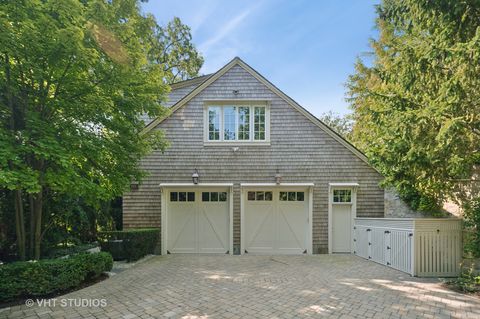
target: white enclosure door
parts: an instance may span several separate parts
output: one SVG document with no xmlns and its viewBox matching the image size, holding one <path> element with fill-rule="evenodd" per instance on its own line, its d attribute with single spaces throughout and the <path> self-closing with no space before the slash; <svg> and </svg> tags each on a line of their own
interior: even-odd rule
<svg viewBox="0 0 480 319">
<path fill-rule="evenodd" d="M 167 198 L 167 241 L 166 245 L 168 253 L 226 253 L 229 249 L 229 197 L 226 190 L 213 190 L 209 189 L 195 190 L 188 189 L 182 190 L 171 189 L 166 192 Z M 184 196 L 182 193 L 186 193 L 187 200 L 183 202 Z M 207 197 L 203 193 L 208 193 Z M 216 195 L 211 196 L 212 192 Z M 172 192 L 177 194 L 172 195 Z M 212 196 L 214 200 L 211 201 Z"/>
<path fill-rule="evenodd" d="M 332 253 L 350 253 L 352 249 L 351 250 L 352 236 L 352 204 L 336 203 L 332 205 Z"/>
<path fill-rule="evenodd" d="M 304 189 L 296 190 L 285 190 L 266 189 L 262 195 L 258 196 L 258 192 L 263 192 L 263 190 L 245 190 L 243 199 L 244 219 L 244 252 L 249 253 L 272 254 L 301 254 L 306 251 L 308 230 L 308 191 Z M 285 193 L 287 193 L 287 200 L 280 200 L 281 192 L 285 198 Z M 290 201 L 288 199 L 288 192 L 291 192 Z M 254 201 L 252 193 L 257 194 Z"/>
</svg>

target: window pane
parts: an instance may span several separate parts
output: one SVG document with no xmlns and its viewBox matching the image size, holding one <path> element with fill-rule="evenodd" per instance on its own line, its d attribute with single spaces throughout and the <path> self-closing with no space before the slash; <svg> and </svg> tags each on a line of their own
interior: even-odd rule
<svg viewBox="0 0 480 319">
<path fill-rule="evenodd" d="M 188 200 L 189 202 L 194 201 L 195 201 L 195 193 L 193 192 L 188 192 L 187 197 L 188 195 Z"/>
<path fill-rule="evenodd" d="M 351 201 L 351 190 L 334 190 L 333 195 L 333 202 L 338 203 L 350 203 Z"/>
<path fill-rule="evenodd" d="M 254 107 L 254 139 L 257 140 L 265 140 L 265 107 Z"/>
<path fill-rule="evenodd" d="M 220 140 L 220 107 L 209 107 L 208 110 L 209 122 L 209 126 L 208 139 L 211 140 Z"/>
<path fill-rule="evenodd" d="M 250 138 L 250 108 L 248 107 L 239 107 L 238 110 L 238 140 L 249 140 Z"/>
<path fill-rule="evenodd" d="M 280 201 L 287 201 L 287 192 L 280 192 L 280 197 L 279 195 Z"/>
<path fill-rule="evenodd" d="M 296 193 L 294 192 L 288 192 L 288 201 L 295 201 L 296 195 Z"/>
<path fill-rule="evenodd" d="M 304 192 L 297 192 L 297 201 L 304 201 Z"/>
<path fill-rule="evenodd" d="M 211 192 L 210 194 L 210 198 L 212 202 L 214 201 L 218 201 L 218 192 Z"/>
<path fill-rule="evenodd" d="M 209 200 L 209 192 L 202 192 L 202 201 L 204 202 L 208 202 Z"/>
<path fill-rule="evenodd" d="M 179 201 L 181 201 L 185 202 L 186 200 L 186 192 L 179 192 L 178 195 Z"/>
<path fill-rule="evenodd" d="M 178 193 L 176 192 L 170 192 L 170 201 L 177 201 L 178 199 Z"/>
<path fill-rule="evenodd" d="M 219 201 L 225 202 L 226 200 L 227 202 L 227 194 L 226 192 L 223 192 L 219 193 Z"/>
<path fill-rule="evenodd" d="M 266 193 L 265 191 L 265 200 L 268 201 L 272 201 L 272 192 L 267 191 Z"/>
<path fill-rule="evenodd" d="M 248 200 L 255 200 L 255 192 L 248 192 Z"/>
<path fill-rule="evenodd" d="M 344 194 L 344 202 L 351 202 L 351 192 L 350 190 L 346 190 Z"/>
<path fill-rule="evenodd" d="M 223 108 L 224 122 L 224 140 L 235 140 L 236 138 L 236 125 L 235 121 L 236 113 L 236 107 L 232 106 L 227 106 Z"/>
<path fill-rule="evenodd" d="M 259 201 L 263 201 L 264 199 L 264 192 L 260 191 L 256 192 L 256 200 Z"/>
</svg>

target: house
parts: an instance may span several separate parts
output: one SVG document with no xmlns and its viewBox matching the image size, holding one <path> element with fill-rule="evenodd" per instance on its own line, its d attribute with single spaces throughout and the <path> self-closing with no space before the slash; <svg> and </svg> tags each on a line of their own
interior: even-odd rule
<svg viewBox="0 0 480 319">
<path fill-rule="evenodd" d="M 160 253 L 293 254 L 348 253 L 353 250 L 353 217 L 384 217 L 384 191 L 378 186 L 383 177 L 370 166 L 362 153 L 280 90 L 239 58 L 235 58 L 215 73 L 175 84 L 170 94 L 171 113 L 168 117 L 151 120 L 144 131 L 163 130 L 171 144 L 165 152 L 156 151 L 142 160 L 141 167 L 150 174 L 141 184 L 124 195 L 123 202 L 123 223 L 125 228 L 161 227 Z"/>
</svg>

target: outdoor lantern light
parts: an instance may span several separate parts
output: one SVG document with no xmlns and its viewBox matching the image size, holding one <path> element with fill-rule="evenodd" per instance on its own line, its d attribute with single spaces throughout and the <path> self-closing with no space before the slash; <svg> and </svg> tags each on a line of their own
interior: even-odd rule
<svg viewBox="0 0 480 319">
<path fill-rule="evenodd" d="M 282 176 L 280 174 L 278 168 L 275 175 L 275 180 L 276 184 L 280 184 L 282 179 Z"/>
<path fill-rule="evenodd" d="M 198 171 L 196 168 L 194 172 L 192 175 L 192 180 L 194 184 L 198 184 L 199 180 L 199 176 Z"/>
<path fill-rule="evenodd" d="M 138 190 L 139 186 L 139 183 L 136 181 L 132 181 L 130 185 L 130 189 L 131 191 Z"/>
</svg>

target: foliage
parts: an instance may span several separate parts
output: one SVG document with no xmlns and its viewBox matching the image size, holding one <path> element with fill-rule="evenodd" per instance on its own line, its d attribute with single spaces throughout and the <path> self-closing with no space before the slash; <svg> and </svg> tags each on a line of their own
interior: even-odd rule
<svg viewBox="0 0 480 319">
<path fill-rule="evenodd" d="M 160 232 L 159 229 L 150 228 L 145 228 L 143 229 L 132 229 L 121 231 L 111 231 L 99 232 L 98 235 L 99 241 L 102 251 L 106 251 L 111 252 L 115 259 L 120 258 L 124 258 L 128 261 L 135 261 L 149 254 L 153 254 L 158 241 Z M 117 244 L 113 241 L 118 241 L 122 240 L 123 251 L 117 251 Z"/>
<path fill-rule="evenodd" d="M 86 251 L 93 248 L 98 247 L 97 244 L 93 243 L 85 243 L 87 244 L 82 244 L 67 246 L 63 247 L 65 246 L 56 247 L 56 249 L 52 249 L 45 254 L 45 257 L 49 259 L 62 257 L 66 256 L 75 255 Z"/>
<path fill-rule="evenodd" d="M 326 124 L 347 140 L 351 140 L 352 131 L 353 127 L 353 119 L 352 114 L 348 114 L 342 115 L 331 111 L 323 113 L 320 117 L 320 120 Z"/>
<path fill-rule="evenodd" d="M 96 213 L 101 211 L 100 206 L 111 199 L 121 196 L 132 179 L 139 180 L 146 174 L 137 165 L 139 160 L 153 149 L 163 150 L 167 145 L 161 130 L 141 135 L 144 124 L 138 115 L 146 113 L 151 117 L 164 115 L 167 111 L 161 105 L 168 91 L 168 83 L 196 75 L 203 62 L 192 43 L 189 28 L 176 18 L 165 27 L 158 26 L 153 16 L 141 14 L 139 1 L 20 0 L 16 1 L 0 1 L 0 104 L 0 188 L 14 191 L 16 235 L 20 258 L 27 257 L 26 246 L 32 246 L 35 252 L 30 253 L 36 260 L 41 256 L 40 244 L 45 236 L 60 239 L 62 232 L 50 233 L 55 227 L 70 224 L 81 229 L 96 229 L 87 223 L 98 220 Z M 78 198 L 94 210 L 88 209 L 82 203 L 81 209 L 52 211 L 46 201 L 59 202 L 72 200 Z M 31 211 L 28 216 L 24 212 L 27 207 Z"/>
<path fill-rule="evenodd" d="M 112 257 L 108 253 L 100 252 L 102 253 L 82 254 L 76 255 L 69 258 L 59 259 L 44 260 L 32 262 L 17 262 L 9 264 L 0 265 L 0 297 L 0 301 L 8 301 L 16 298 L 40 296 L 63 291 L 79 286 L 82 282 L 94 279 L 101 275 L 103 272 L 111 270 L 113 263 Z"/>
<path fill-rule="evenodd" d="M 480 31 L 480 2 L 448 0 L 441 1 L 413 0 L 384 0 L 377 8 L 376 25 L 379 31 L 378 39 L 372 40 L 373 60 L 370 64 L 359 61 L 356 65 L 356 73 L 350 77 L 348 85 L 351 106 L 354 112 L 353 142 L 363 150 L 372 162 L 386 177 L 386 184 L 395 186 L 401 197 L 407 200 L 414 209 L 429 211 L 437 210 L 444 199 L 454 192 L 456 179 L 471 179 L 473 169 L 480 161 L 480 103 Z"/>
<path fill-rule="evenodd" d="M 453 280 L 447 282 L 447 284 L 455 290 L 460 291 L 466 293 L 473 293 L 480 292 L 480 275 L 475 272 L 473 268 L 468 269 L 463 271 L 458 277 Z"/>
<path fill-rule="evenodd" d="M 191 78 L 197 76 L 200 69 L 204 61 L 202 57 L 196 50 L 192 42 L 192 38 L 189 27 L 183 24 L 179 18 L 176 17 L 164 27 L 156 26 L 155 34 L 156 40 L 151 47 L 150 55 L 155 62 L 163 66 L 164 76 L 167 83 L 173 83 Z"/>
<path fill-rule="evenodd" d="M 468 202 L 464 206 L 464 215 L 463 213 L 464 221 L 464 226 L 469 236 L 465 240 L 464 244 L 466 251 L 474 257 L 480 257 L 480 197 L 477 197 Z"/>
</svg>

